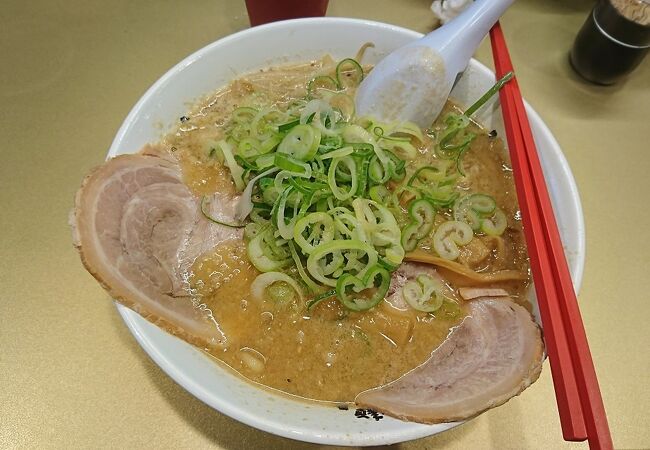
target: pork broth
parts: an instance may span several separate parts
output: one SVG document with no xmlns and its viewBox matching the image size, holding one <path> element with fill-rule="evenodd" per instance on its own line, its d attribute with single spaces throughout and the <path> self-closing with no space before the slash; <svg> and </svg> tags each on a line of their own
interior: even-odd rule
<svg viewBox="0 0 650 450">
<path fill-rule="evenodd" d="M 209 350 L 210 354 L 225 363 L 250 380 L 286 393 L 314 400 L 350 402 L 362 391 L 383 385 L 396 379 L 425 362 L 467 312 L 463 302 L 457 295 L 432 314 L 383 302 L 369 311 L 357 312 L 348 310 L 334 297 L 319 303 L 309 311 L 296 295 L 285 295 L 282 301 L 254 299 L 250 292 L 251 284 L 259 273 L 247 258 L 245 241 L 228 239 L 197 259 L 185 275 L 189 287 L 197 301 L 207 306 L 226 337 L 225 345 Z M 225 166 L 211 155 L 212 143 L 224 137 L 229 119 L 235 109 L 244 106 L 285 108 L 306 95 L 305 86 L 315 75 L 332 73 L 336 64 L 326 56 L 321 60 L 294 66 L 269 69 L 238 78 L 226 87 L 198 102 L 182 120 L 178 129 L 166 136 L 161 143 L 180 161 L 185 184 L 197 195 L 208 195 L 218 192 L 235 195 L 235 187 Z M 457 262 L 478 274 L 504 270 L 514 270 L 524 274 L 523 279 L 493 283 L 489 286 L 505 288 L 521 305 L 528 306 L 525 296 L 529 283 L 527 257 L 509 165 L 501 139 L 492 135 L 473 122 L 469 127 L 476 136 L 461 162 L 464 174 L 457 187 L 464 192 L 481 192 L 492 196 L 507 218 L 507 228 L 500 237 L 477 233 L 470 244 L 462 247 Z M 418 148 L 418 156 L 406 164 L 407 174 L 420 165 L 441 159 L 433 152 L 446 113 L 460 110 L 450 101 Z M 478 284 L 442 267 L 439 271 L 454 294 L 458 288 Z M 450 211 L 436 212 L 436 225 L 452 218 Z M 431 251 L 432 244 L 430 236 L 419 243 L 420 250 Z M 404 217 L 396 218 L 404 226 Z"/>
</svg>

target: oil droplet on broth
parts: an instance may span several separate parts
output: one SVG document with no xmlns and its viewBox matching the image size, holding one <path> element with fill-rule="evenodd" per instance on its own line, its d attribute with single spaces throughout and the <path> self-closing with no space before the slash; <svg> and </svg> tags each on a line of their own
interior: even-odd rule
<svg viewBox="0 0 650 450">
<path fill-rule="evenodd" d="M 250 289 L 250 285 L 259 273 L 247 259 L 245 244 L 239 240 L 229 240 L 218 245 L 212 250 L 198 258 L 191 267 L 188 276 L 191 290 L 198 302 L 206 305 L 212 312 L 213 317 L 228 339 L 229 345 L 236 346 L 242 340 L 247 329 L 246 324 L 248 319 L 246 311 L 242 309 L 242 302 L 246 302 Z"/>
<path fill-rule="evenodd" d="M 227 168 L 214 157 L 210 155 L 212 149 L 205 142 L 216 142 L 219 137 L 212 128 L 201 127 L 193 130 L 178 131 L 178 135 L 169 137 L 166 144 L 177 149 L 174 153 L 180 164 L 184 182 L 196 195 L 209 195 L 218 192 L 235 195 L 235 186 Z"/>
<path fill-rule="evenodd" d="M 184 183 L 197 195 L 208 195 L 217 192 L 231 194 L 235 194 L 235 187 L 229 172 L 222 164 L 215 160 L 208 163 L 189 157 L 181 158 L 181 164 Z"/>
<path fill-rule="evenodd" d="M 190 270 L 189 280 L 193 292 L 198 296 L 203 298 L 209 304 L 210 297 L 218 293 L 220 297 L 227 297 L 231 294 L 241 302 L 242 293 L 248 293 L 250 285 L 258 274 L 257 270 L 250 263 L 247 258 L 245 244 L 238 240 L 229 240 L 218 245 L 211 251 L 196 259 Z"/>
</svg>

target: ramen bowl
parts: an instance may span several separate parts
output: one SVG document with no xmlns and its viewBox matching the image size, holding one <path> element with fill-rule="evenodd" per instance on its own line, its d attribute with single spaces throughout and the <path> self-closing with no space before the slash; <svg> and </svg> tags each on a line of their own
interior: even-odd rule
<svg viewBox="0 0 650 450">
<path fill-rule="evenodd" d="M 338 59 L 354 56 L 365 42 L 375 43 L 364 55 L 364 63 L 374 64 L 391 51 L 422 36 L 416 32 L 391 25 L 363 20 L 340 18 L 315 18 L 278 22 L 246 30 L 216 41 L 186 58 L 161 77 L 142 97 L 129 114 L 115 137 L 108 156 L 136 152 L 145 144 L 159 140 L 164 132 L 170 129 L 187 110 L 188 104 L 225 85 L 234 78 L 265 67 L 316 59 L 327 53 Z M 354 407 L 346 409 L 330 404 L 306 401 L 266 389 L 247 381 L 200 350 L 164 332 L 128 308 L 118 305 L 119 312 L 138 342 L 163 371 L 189 392 L 218 411 L 255 428 L 288 438 L 317 443 L 343 445 L 384 445 L 415 439 L 439 433 L 454 427 L 457 423 L 426 425 L 398 420 L 387 416 L 377 420 L 379 416 L 356 414 Z M 576 288 L 580 285 L 584 261 L 584 226 L 579 198 L 573 177 L 559 146 L 539 116 L 527 104 L 527 109 L 544 170 L 548 180 L 561 234 Z M 450 97 L 465 108 L 483 94 L 494 82 L 494 73 L 473 59 Z M 478 114 L 477 119 L 489 129 L 496 129 L 499 136 L 505 136 L 497 98 Z M 532 301 L 539 320 L 534 295 Z"/>
</svg>

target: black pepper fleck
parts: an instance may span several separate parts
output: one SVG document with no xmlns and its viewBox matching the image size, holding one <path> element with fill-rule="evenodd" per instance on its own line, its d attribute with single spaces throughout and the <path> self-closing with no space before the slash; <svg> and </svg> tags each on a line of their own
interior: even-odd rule
<svg viewBox="0 0 650 450">
<path fill-rule="evenodd" d="M 493 130 L 491 130 L 488 134 L 489 137 L 493 138 L 497 137 L 497 132 L 494 128 Z"/>
<path fill-rule="evenodd" d="M 287 378 L 287 382 L 291 383 L 291 379 Z"/>
<path fill-rule="evenodd" d="M 183 116 L 181 117 L 180 118 L 180 122 L 183 123 L 188 121 L 191 119 L 187 116 Z"/>
</svg>

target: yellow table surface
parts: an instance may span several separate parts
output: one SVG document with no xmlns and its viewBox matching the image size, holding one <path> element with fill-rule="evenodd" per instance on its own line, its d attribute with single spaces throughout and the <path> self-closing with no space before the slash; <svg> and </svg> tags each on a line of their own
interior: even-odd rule
<svg viewBox="0 0 650 450">
<path fill-rule="evenodd" d="M 67 219 L 74 193 L 86 171 L 103 161 L 113 136 L 131 107 L 155 80 L 183 57 L 212 41 L 249 26 L 243 0 L 145 1 L 111 0 L 3 0 L 0 11 L 0 447 L 99 447 L 222 448 L 226 449 L 273 448 L 301 449 L 317 447 L 288 440 L 247 427 L 208 407 L 174 383 L 147 356 L 128 331 L 106 293 L 83 268 L 71 242 Z M 590 0 L 518 1 L 502 20 L 524 95 L 545 120 L 562 147 L 574 173 L 581 195 L 587 230 L 587 258 L 580 304 L 617 449 L 650 448 L 650 299 L 650 240 L 646 234 L 650 219 L 650 58 L 625 82 L 613 87 L 596 87 L 576 77 L 567 63 L 567 52 L 591 5 Z M 398 445 L 403 449 L 444 448 L 588 448 L 586 443 L 563 443 L 548 362 L 539 381 L 517 398 L 445 434 Z M 375 19 L 426 32 L 436 25 L 427 0 L 331 0 L 328 15 Z M 478 59 L 492 65 L 488 42 L 478 51 Z"/>
</svg>

